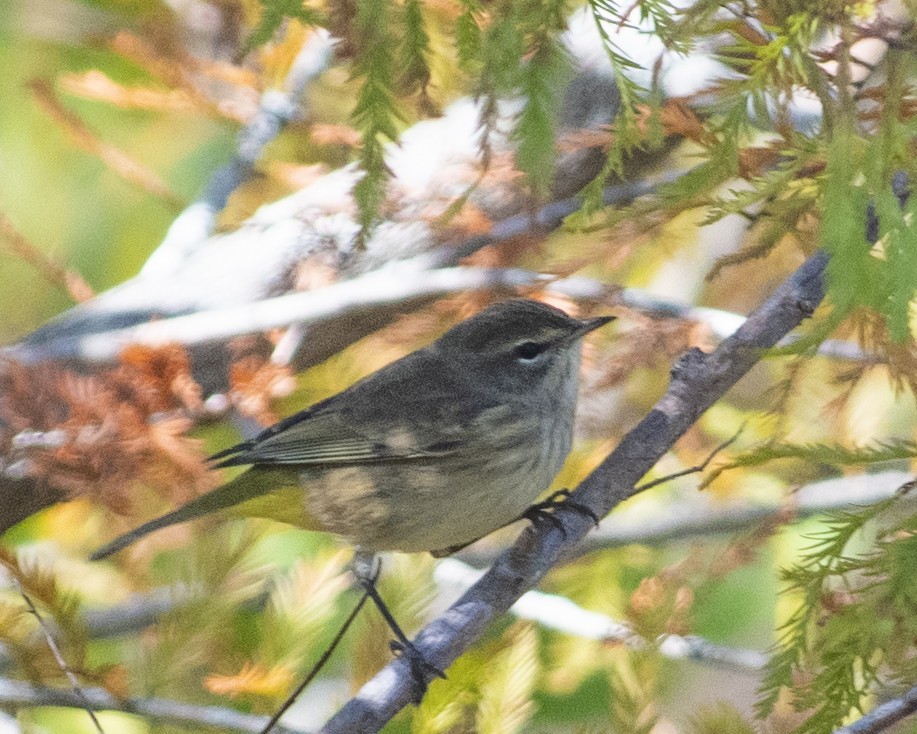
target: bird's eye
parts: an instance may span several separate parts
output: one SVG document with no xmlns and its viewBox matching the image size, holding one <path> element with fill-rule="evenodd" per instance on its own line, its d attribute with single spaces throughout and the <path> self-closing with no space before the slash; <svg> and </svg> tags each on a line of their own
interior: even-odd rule
<svg viewBox="0 0 917 734">
<path fill-rule="evenodd" d="M 514 350 L 514 355 L 519 362 L 530 362 L 535 360 L 545 349 L 546 345 L 534 342 L 529 341 L 519 344 Z"/>
</svg>

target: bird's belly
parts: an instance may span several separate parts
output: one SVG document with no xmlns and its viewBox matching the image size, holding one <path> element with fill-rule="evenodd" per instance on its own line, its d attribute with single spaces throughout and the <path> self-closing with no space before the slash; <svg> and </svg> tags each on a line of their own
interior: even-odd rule
<svg viewBox="0 0 917 734">
<path fill-rule="evenodd" d="M 536 440 L 521 452 L 497 452 L 498 459 L 487 458 L 487 452 L 476 452 L 465 459 L 450 457 L 448 461 L 418 461 L 345 467 L 323 471 L 321 478 L 303 474 L 309 513 L 327 529 L 370 551 L 393 550 L 408 552 L 435 551 L 471 542 L 515 520 L 548 486 L 563 464 L 570 444 L 551 446 Z"/>
</svg>

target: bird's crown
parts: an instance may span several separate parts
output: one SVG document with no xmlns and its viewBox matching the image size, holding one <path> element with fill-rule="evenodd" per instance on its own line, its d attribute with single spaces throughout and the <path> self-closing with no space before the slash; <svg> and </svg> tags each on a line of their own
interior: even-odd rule
<svg viewBox="0 0 917 734">
<path fill-rule="evenodd" d="M 455 326 L 440 338 L 438 345 L 446 351 L 482 354 L 506 351 L 513 348 L 532 351 L 537 348 L 546 349 L 555 346 L 573 344 L 577 338 L 610 321 L 610 317 L 587 320 L 573 318 L 557 308 L 540 302 L 528 299 L 512 299 L 495 304 Z"/>
</svg>

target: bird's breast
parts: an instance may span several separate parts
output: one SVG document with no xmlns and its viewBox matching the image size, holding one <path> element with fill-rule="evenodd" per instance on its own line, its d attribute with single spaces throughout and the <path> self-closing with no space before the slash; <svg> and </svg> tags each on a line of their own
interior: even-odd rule
<svg viewBox="0 0 917 734">
<path fill-rule="evenodd" d="M 487 426 L 478 426 L 473 433 L 475 440 L 467 440 L 447 454 L 397 462 L 387 462 L 303 472 L 307 509 L 325 528 L 368 550 L 434 551 L 471 542 L 515 520 L 548 487 L 564 463 L 572 441 L 572 416 L 555 414 L 550 421 L 521 419 L 511 411 L 503 410 L 486 418 Z"/>
</svg>

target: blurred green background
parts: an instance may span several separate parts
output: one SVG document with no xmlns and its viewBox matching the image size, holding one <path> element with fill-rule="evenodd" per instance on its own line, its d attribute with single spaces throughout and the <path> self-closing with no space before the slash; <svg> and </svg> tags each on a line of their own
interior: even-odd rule
<svg viewBox="0 0 917 734">
<path fill-rule="evenodd" d="M 30 243 L 56 261 L 80 273 L 96 292 L 113 286 L 136 273 L 150 252 L 158 245 L 177 211 L 175 206 L 123 180 L 93 155 L 77 148 L 67 134 L 36 101 L 28 86 L 35 79 L 55 84 L 62 74 L 100 70 L 118 83 L 158 85 L 145 71 L 109 49 L 109 39 L 120 28 L 142 34 L 147 16 L 169 12 L 161 3 L 145 1 L 85 3 L 51 0 L 4 0 L 0 14 L 0 208 Z M 193 112 L 127 110 L 104 102 L 87 100 L 58 90 L 59 100 L 82 119 L 101 139 L 129 153 L 134 159 L 156 172 L 181 201 L 192 202 L 214 169 L 229 158 L 234 148 L 234 126 Z M 72 303 L 63 289 L 47 282 L 37 270 L 6 250 L 6 243 L 0 243 L 0 341 L 8 343 Z"/>
</svg>

